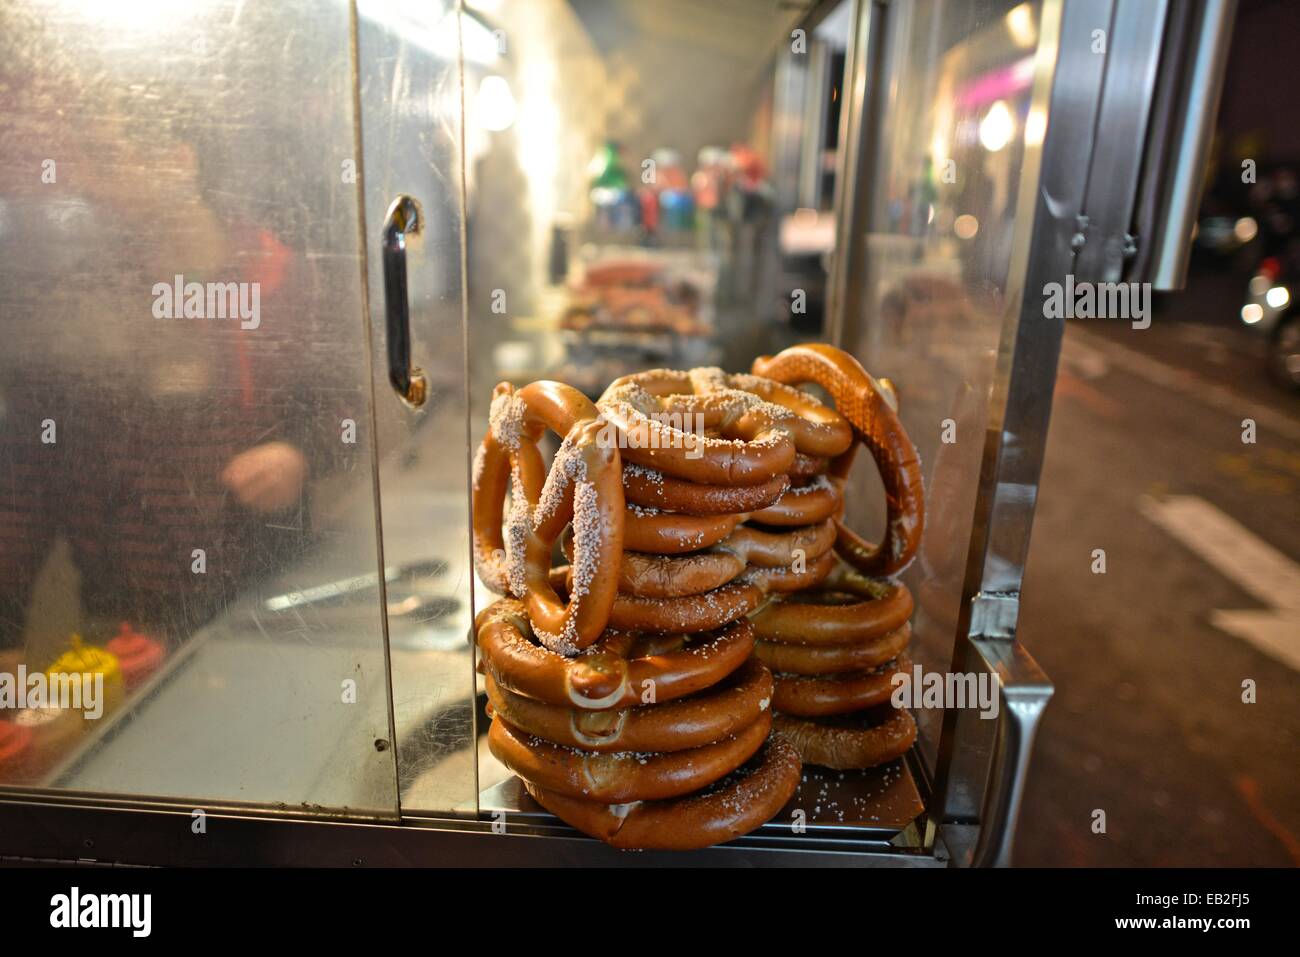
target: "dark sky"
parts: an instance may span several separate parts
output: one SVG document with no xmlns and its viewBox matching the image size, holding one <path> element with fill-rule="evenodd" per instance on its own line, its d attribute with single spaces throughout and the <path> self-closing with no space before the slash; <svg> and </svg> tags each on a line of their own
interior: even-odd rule
<svg viewBox="0 0 1300 957">
<path fill-rule="evenodd" d="M 1300 0 L 1241 0 L 1230 53 L 1219 121 L 1220 132 L 1230 141 L 1245 133 L 1258 132 L 1262 137 L 1258 160 L 1300 159 L 1300 37 Z"/>
</svg>

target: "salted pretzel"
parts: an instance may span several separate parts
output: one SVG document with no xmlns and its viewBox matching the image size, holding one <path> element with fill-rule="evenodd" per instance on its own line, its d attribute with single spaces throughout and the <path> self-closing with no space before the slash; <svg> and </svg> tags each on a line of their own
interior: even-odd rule
<svg viewBox="0 0 1300 957">
<path fill-rule="evenodd" d="M 494 393 L 490 426 L 475 461 L 473 515 L 475 561 L 487 586 L 526 600 L 535 635 L 550 648 L 571 654 L 592 644 L 605 631 L 617 590 L 617 577 L 607 570 L 620 560 L 623 544 L 622 466 L 618 449 L 602 440 L 605 427 L 594 405 L 579 392 L 558 382 L 537 382 L 515 393 L 508 383 L 499 384 Z M 572 522 L 574 583 L 565 602 L 550 586 L 551 552 L 556 539 Z M 548 428 L 564 437 L 557 455 L 546 473 L 537 445 L 542 433 Z M 513 493 L 503 541 L 502 527 L 507 471 Z"/>
<path fill-rule="evenodd" d="M 786 596 L 767 605 L 753 617 L 756 634 L 760 640 L 814 646 L 869 642 L 906 624 L 913 611 L 913 599 L 907 587 L 900 582 L 875 581 L 839 565 L 815 592 Z"/>
<path fill-rule="evenodd" d="M 905 622 L 902 626 L 870 641 L 833 645 L 805 645 L 781 642 L 757 641 L 753 654 L 776 672 L 800 675 L 832 675 L 875 668 L 895 658 L 910 643 L 911 625 Z"/>
<path fill-rule="evenodd" d="M 623 709 L 642 704 L 649 692 L 656 703 L 680 698 L 712 686 L 740 667 L 752 653 L 754 628 L 743 618 L 716 632 L 697 635 L 637 635 L 611 631 L 577 657 L 565 657 L 535 643 L 525 604 L 515 599 L 501 599 L 479 613 L 476 619 L 477 642 L 481 655 L 480 664 L 503 688 L 548 704 L 591 710 Z"/>
<path fill-rule="evenodd" d="M 833 550 L 807 560 L 802 568 L 750 566 L 744 575 L 744 580 L 759 587 L 764 593 L 793 593 L 816 587 L 824 581 L 834 570 L 837 560 Z"/>
<path fill-rule="evenodd" d="M 620 849 L 691 850 L 723 843 L 750 832 L 778 814 L 798 789 L 802 768 L 797 750 L 781 736 L 774 733 L 755 757 L 746 766 L 701 793 L 664 801 L 646 801 L 614 805 L 568 797 L 524 780 L 527 791 L 542 807 L 582 832 Z"/>
<path fill-rule="evenodd" d="M 501 688 L 489 672 L 484 679 L 490 708 L 514 727 L 555 744 L 597 752 L 656 752 L 679 751 L 700 747 L 736 734 L 753 723 L 772 705 L 774 684 L 770 671 L 752 657 L 738 669 L 707 690 L 688 697 L 632 708 L 607 711 L 587 711 L 547 704 Z"/>
<path fill-rule="evenodd" d="M 793 462 L 787 474 L 792 482 L 805 482 L 827 472 L 830 464 L 830 459 L 823 456 L 813 456 L 797 453 Z"/>
<path fill-rule="evenodd" d="M 793 485 L 773 503 L 749 514 L 748 519 L 765 525 L 778 526 L 799 526 L 812 524 L 839 516 L 842 506 L 840 488 L 825 475 L 818 475 L 805 482 Z"/>
<path fill-rule="evenodd" d="M 715 368 L 686 371 L 656 370 L 615 379 L 596 405 L 617 430 L 625 459 L 675 477 L 710 485 L 755 485 L 789 472 L 797 452 L 828 457 L 841 454 L 852 443 L 852 430 L 840 415 L 803 390 L 752 376 L 729 375 Z"/>
<path fill-rule="evenodd" d="M 625 461 L 623 471 L 625 499 L 633 505 L 689 515 L 718 515 L 751 512 L 774 504 L 790 486 L 790 478 L 783 474 L 776 475 L 764 482 L 750 485 L 710 485 L 693 482 L 667 475 L 657 470 Z"/>
<path fill-rule="evenodd" d="M 781 714 L 774 715 L 773 726 L 795 746 L 804 762 L 836 770 L 844 770 L 874 767 L 900 757 L 910 749 L 917 736 L 917 725 L 908 710 L 883 706 L 865 712 L 821 718 L 804 718 Z"/>
<path fill-rule="evenodd" d="M 639 631 L 687 633 L 714 630 L 751 613 L 762 604 L 764 589 L 752 581 L 735 581 L 703 594 L 664 599 L 654 599 L 617 595 L 611 611 L 612 627 Z"/>
<path fill-rule="evenodd" d="M 637 632 L 691 634 L 715 630 L 753 612 L 763 600 L 764 591 L 757 583 L 737 580 L 705 593 L 671 598 L 643 598 L 618 594 L 611 610 L 610 624 L 613 629 Z M 572 582 L 570 567 L 563 566 L 551 572 L 551 587 L 566 593 Z"/>
<path fill-rule="evenodd" d="M 854 712 L 879 705 L 889 701 L 896 687 L 895 676 L 901 674 L 906 677 L 910 674 L 911 662 L 906 653 L 900 653 L 897 658 L 873 670 L 827 676 L 810 676 L 783 674 L 774 676 L 773 707 L 781 713 L 798 717 L 816 717 Z"/>
<path fill-rule="evenodd" d="M 632 506 L 625 509 L 623 521 L 625 548 L 630 551 L 664 554 L 684 554 L 712 546 L 726 538 L 745 518 L 745 514 L 717 515 L 688 515 L 664 512 L 651 508 Z"/>
<path fill-rule="evenodd" d="M 500 762 L 524 779 L 546 789 L 569 797 L 615 804 L 643 800 L 663 800 L 695 792 L 734 771 L 762 747 L 772 726 L 772 712 L 763 710 L 757 719 L 731 736 L 688 750 L 653 753 L 585 751 L 557 745 L 514 728 L 499 716 L 493 720 L 488 737 L 489 749 Z"/>
<path fill-rule="evenodd" d="M 752 364 L 756 375 L 792 385 L 815 383 L 830 393 L 839 412 L 852 424 L 856 441 L 848 450 L 836 454 L 830 470 L 831 478 L 842 487 L 846 482 L 858 441 L 866 446 L 876 463 L 886 492 L 887 522 L 884 540 L 876 546 L 867 542 L 839 521 L 837 549 L 843 558 L 860 571 L 870 575 L 886 576 L 898 573 L 911 561 L 921 541 L 924 519 L 922 480 L 919 458 L 898 417 L 894 392 L 871 377 L 851 355 L 825 343 L 791 347 L 773 357 L 761 357 Z"/>
<path fill-rule="evenodd" d="M 767 568 L 792 568 L 800 558 L 810 563 L 832 553 L 836 535 L 833 523 L 827 522 L 783 532 L 771 532 L 741 524 L 727 537 L 708 550 L 682 555 L 667 555 L 628 551 L 624 551 L 619 574 L 619 594 L 643 598 L 673 598 L 704 593 L 720 587 L 735 579 L 751 565 Z M 564 553 L 572 560 L 571 535 L 563 539 Z"/>
</svg>

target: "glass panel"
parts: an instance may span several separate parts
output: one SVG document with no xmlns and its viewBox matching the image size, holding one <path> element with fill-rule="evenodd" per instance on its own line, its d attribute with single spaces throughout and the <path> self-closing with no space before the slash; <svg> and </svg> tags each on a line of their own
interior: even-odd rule
<svg viewBox="0 0 1300 957">
<path fill-rule="evenodd" d="M 887 42 L 892 69 L 885 124 L 867 216 L 863 313 L 846 321 L 850 341 L 867 366 L 897 381 L 902 419 L 922 458 L 927 492 L 927 527 L 919 558 L 904 576 L 917 600 L 913 656 L 926 671 L 947 671 L 952 657 L 997 353 L 1004 322 L 1018 316 L 1024 263 L 1012 261 L 1013 242 L 1033 221 L 1021 189 L 1026 146 L 1041 143 L 1047 118 L 1031 108 L 1041 11 L 1038 2 L 920 0 L 895 6 Z M 848 514 L 855 528 L 883 528 L 881 498 L 861 494 L 850 501 Z M 928 708 L 918 713 L 924 750 L 933 764 L 943 711 Z"/>
<path fill-rule="evenodd" d="M 461 110 L 456 3 L 450 0 L 403 3 L 366 1 L 358 4 L 358 51 L 371 314 L 384 560 L 392 580 L 387 589 L 391 668 L 402 804 L 404 812 L 475 812 L 477 795 L 473 737 L 473 663 L 469 645 L 472 579 L 468 518 L 468 469 L 463 450 L 466 439 L 465 330 L 462 291 L 462 245 Z M 402 193 L 417 201 L 425 221 L 406 249 L 413 361 L 428 379 L 428 399 L 417 409 L 403 402 L 389 384 L 381 233 L 390 204 Z"/>
<path fill-rule="evenodd" d="M 357 190 L 351 10 L 340 1 L 102 3 L 95 0 L 21 1 L 0 7 L 0 153 L 0 448 L 0 637 L 5 671 L 100 672 L 109 704 L 96 721 L 74 711 L 4 713 L 7 748 L 0 780 L 89 791 L 396 815 L 396 783 L 379 593 L 372 423 Z"/>
</svg>

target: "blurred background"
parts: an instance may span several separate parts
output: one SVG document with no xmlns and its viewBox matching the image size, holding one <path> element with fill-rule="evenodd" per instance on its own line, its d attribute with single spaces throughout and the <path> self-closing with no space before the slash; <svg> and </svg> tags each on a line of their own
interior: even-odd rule
<svg viewBox="0 0 1300 957">
<path fill-rule="evenodd" d="M 1300 866 L 1300 612 L 1300 356 L 1300 317 L 1294 299 L 1300 239 L 1300 124 L 1290 50 L 1300 33 L 1300 6 L 1283 0 L 1245 0 L 1240 4 L 1187 289 L 1158 297 L 1150 329 L 1076 319 L 1067 329 L 1025 585 L 1020 635 L 1057 685 L 1039 741 L 1019 831 L 1018 864 Z M 1096 809 L 1107 810 L 1106 840 L 1077 825 Z M 1105 549 L 1106 574 L 1091 574 L 1093 549 Z M 1256 682 L 1257 704 L 1242 704 L 1242 682 Z M 1245 419 L 1255 420 L 1257 442 L 1242 442 Z M 1243 161 L 1255 162 L 1256 183 L 1242 183 Z"/>
</svg>

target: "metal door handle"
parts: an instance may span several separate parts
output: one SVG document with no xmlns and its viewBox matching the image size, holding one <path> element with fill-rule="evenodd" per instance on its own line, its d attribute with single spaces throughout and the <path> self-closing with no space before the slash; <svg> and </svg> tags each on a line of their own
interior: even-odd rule
<svg viewBox="0 0 1300 957">
<path fill-rule="evenodd" d="M 393 201 L 386 215 L 382 235 L 382 247 L 388 370 L 390 383 L 401 398 L 412 406 L 421 406 L 427 398 L 427 380 L 423 372 L 412 364 L 406 257 L 407 235 L 421 232 L 423 225 L 423 215 L 417 200 L 402 193 Z"/>
</svg>

